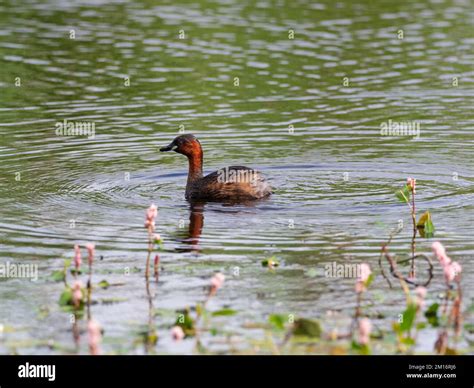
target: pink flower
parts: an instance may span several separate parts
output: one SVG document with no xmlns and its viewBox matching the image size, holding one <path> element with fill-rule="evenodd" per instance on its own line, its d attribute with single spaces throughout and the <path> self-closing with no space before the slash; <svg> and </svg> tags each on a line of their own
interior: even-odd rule
<svg viewBox="0 0 474 388">
<path fill-rule="evenodd" d="M 74 262 L 76 269 L 77 270 L 79 270 L 80 267 L 82 262 L 81 255 L 81 253 L 79 245 L 75 245 L 74 248 L 75 251 Z"/>
<path fill-rule="evenodd" d="M 455 276 L 455 278 L 459 277 L 462 271 L 462 266 L 457 262 L 452 262 L 451 265 L 453 271 Z"/>
<path fill-rule="evenodd" d="M 356 292 L 358 293 L 362 292 L 366 290 L 366 283 L 368 280 L 372 272 L 369 265 L 365 263 L 361 263 L 363 264 L 360 264 L 360 272 L 355 288 Z"/>
<path fill-rule="evenodd" d="M 211 279 L 211 288 L 215 291 L 216 291 L 222 287 L 225 279 L 225 276 L 221 273 L 216 273 Z"/>
<path fill-rule="evenodd" d="M 155 228 L 155 219 L 158 213 L 158 211 L 156 205 L 152 204 L 151 204 L 149 208 L 147 209 L 146 213 L 145 228 L 150 229 L 151 229 L 152 232 Z"/>
<path fill-rule="evenodd" d="M 456 262 L 453 262 L 448 265 L 444 266 L 444 274 L 446 282 L 449 283 L 456 279 L 457 277 L 459 280 L 459 275 L 461 274 L 462 270 L 462 268 L 460 264 Z"/>
<path fill-rule="evenodd" d="M 88 252 L 88 262 L 91 267 L 92 264 L 94 259 L 95 249 L 95 245 L 91 243 L 87 244 L 86 243 L 86 248 Z"/>
<path fill-rule="evenodd" d="M 87 330 L 88 328 L 88 340 L 90 352 L 92 355 L 96 355 L 100 354 L 100 351 L 99 346 L 101 342 L 101 330 L 100 326 L 95 320 L 91 319 L 88 323 Z"/>
<path fill-rule="evenodd" d="M 181 341 L 185 336 L 185 334 L 183 330 L 180 326 L 174 326 L 171 330 L 171 334 L 173 339 L 177 341 Z"/>
<path fill-rule="evenodd" d="M 424 307 L 424 301 L 427 294 L 427 290 L 425 287 L 419 286 L 415 289 L 415 293 L 417 297 L 416 300 L 416 304 L 420 310 L 421 309 Z"/>
<path fill-rule="evenodd" d="M 359 344 L 363 345 L 367 345 L 369 343 L 370 337 L 370 333 L 372 328 L 372 324 L 368 318 L 363 318 L 359 320 L 358 335 L 358 340 Z"/>
<path fill-rule="evenodd" d="M 159 234 L 154 234 L 154 241 L 156 242 L 160 242 L 161 240 L 161 235 Z"/>
<path fill-rule="evenodd" d="M 444 246 L 438 241 L 432 243 L 432 249 L 436 257 L 438 258 L 441 256 L 446 254 L 446 252 Z"/>
<path fill-rule="evenodd" d="M 150 220 L 154 220 L 156 218 L 158 211 L 156 206 L 157 205 L 151 204 L 149 208 L 147 209 L 146 214 L 146 219 L 152 221 Z"/>
<path fill-rule="evenodd" d="M 221 273 L 216 273 L 211 279 L 211 283 L 210 296 L 215 294 L 219 288 L 220 289 L 222 287 L 225 279 L 225 276 Z"/>
<path fill-rule="evenodd" d="M 80 281 L 76 280 L 73 285 L 72 292 L 72 297 L 73 305 L 78 308 L 82 300 L 83 295 L 82 294 L 82 284 Z"/>
<path fill-rule="evenodd" d="M 439 242 L 435 242 L 431 245 L 435 256 L 439 259 L 440 263 L 443 268 L 443 270 L 446 282 L 449 283 L 456 279 L 459 279 L 460 275 L 462 271 L 462 266 L 457 262 L 453 262 L 447 255 L 444 246 Z"/>
<path fill-rule="evenodd" d="M 416 192 L 416 179 L 409 177 L 407 179 L 407 184 L 412 190 L 415 195 Z"/>
<path fill-rule="evenodd" d="M 454 280 L 455 276 L 454 272 L 451 266 L 449 265 L 445 266 L 444 266 L 443 270 L 446 282 L 449 283 Z"/>
<path fill-rule="evenodd" d="M 444 255 L 439 257 L 440 264 L 444 267 L 449 266 L 451 263 L 451 259 L 446 255 Z"/>
<path fill-rule="evenodd" d="M 425 298 L 427 293 L 427 289 L 425 287 L 419 286 L 415 289 L 416 296 L 417 295 L 419 297 L 423 299 Z"/>
<path fill-rule="evenodd" d="M 439 242 L 434 242 L 432 245 L 432 249 L 434 254 L 438 259 L 443 268 L 447 266 L 451 263 L 451 259 L 447 256 L 444 246 Z"/>
</svg>

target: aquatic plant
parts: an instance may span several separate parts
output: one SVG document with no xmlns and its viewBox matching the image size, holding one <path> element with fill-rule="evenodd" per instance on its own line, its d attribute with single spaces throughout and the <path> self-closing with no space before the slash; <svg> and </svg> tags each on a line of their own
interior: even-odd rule
<svg viewBox="0 0 474 388">
<path fill-rule="evenodd" d="M 261 265 L 264 267 L 266 267 L 272 270 L 279 266 L 280 264 L 278 260 L 275 256 L 272 256 L 271 258 L 265 259 L 261 261 Z"/>
<path fill-rule="evenodd" d="M 407 182 L 402 188 L 395 193 L 398 199 L 408 205 L 411 215 L 413 231 L 411 249 L 412 253 L 411 260 L 411 270 L 408 277 L 411 278 L 415 278 L 415 259 L 416 241 L 417 231 L 423 237 L 430 238 L 434 236 L 434 226 L 431 215 L 429 211 L 424 212 L 418 221 L 416 219 L 416 180 L 415 178 L 408 177 Z"/>
<path fill-rule="evenodd" d="M 102 335 L 101 328 L 97 321 L 93 319 L 89 319 L 87 324 L 88 340 L 89 350 L 91 355 L 99 355 L 100 353 L 100 344 L 102 340 Z"/>
<path fill-rule="evenodd" d="M 395 235 L 402 231 L 403 226 L 401 225 L 390 233 L 388 241 L 382 245 L 378 263 L 383 277 L 385 278 L 391 289 L 392 285 L 383 268 L 382 263 L 384 257 L 390 266 L 390 273 L 395 277 L 403 281 L 401 284 L 407 283 L 416 286 L 428 286 L 433 276 L 433 266 L 430 258 L 426 254 L 416 254 L 416 241 L 417 233 L 423 238 L 430 238 L 434 236 L 434 227 L 431 215 L 429 211 L 424 212 L 417 222 L 416 217 L 416 179 L 409 177 L 406 184 L 399 190 L 395 194 L 399 200 L 407 204 L 409 208 L 412 221 L 413 232 L 411 240 L 411 255 L 409 259 L 396 261 L 389 253 L 389 247 Z M 422 283 L 417 281 L 415 262 L 418 260 L 426 262 L 428 267 L 428 277 L 426 281 Z M 403 264 L 410 260 L 411 266 L 408 276 L 402 275 L 398 268 L 398 264 Z"/>
<path fill-rule="evenodd" d="M 79 245 L 75 245 L 74 248 L 75 252 L 74 259 L 75 270 L 74 275 L 78 275 L 76 274 L 79 273 L 81 264 L 82 264 L 81 251 Z"/>
<path fill-rule="evenodd" d="M 360 273 L 357 279 L 355 287 L 356 297 L 356 304 L 354 316 L 351 326 L 351 333 L 352 341 L 351 345 L 352 349 L 357 351 L 362 354 L 366 354 L 370 353 L 369 342 L 369 337 L 372 326 L 369 318 L 365 317 L 361 317 L 361 307 L 363 294 L 367 289 L 374 279 L 374 275 L 371 270 L 370 266 L 366 263 L 362 263 L 360 266 Z M 354 338 L 356 330 L 358 335 Z"/>
<path fill-rule="evenodd" d="M 60 306 L 67 308 L 71 308 L 72 307 L 75 313 L 82 312 L 85 304 L 83 296 L 86 294 L 82 282 L 77 278 L 80 273 L 80 268 L 82 263 L 80 245 L 74 245 L 74 268 L 70 270 L 74 279 L 72 286 L 69 285 L 67 281 L 67 271 L 71 262 L 70 260 L 65 260 L 62 275 L 62 279 L 64 283 L 64 289 L 60 296 L 59 301 Z M 60 279 L 57 273 L 53 273 L 53 277 L 58 280 Z"/>
<path fill-rule="evenodd" d="M 414 290 L 415 298 L 413 296 L 406 283 L 403 279 L 400 279 L 406 298 L 406 306 L 404 311 L 398 315 L 398 321 L 393 323 L 392 327 L 397 339 L 397 348 L 399 352 L 405 352 L 415 345 L 419 329 L 420 330 L 426 326 L 422 323 L 417 323 L 417 320 L 424 306 L 424 302 L 426 297 L 427 291 L 426 287 L 419 286 Z"/>
<path fill-rule="evenodd" d="M 437 353 L 442 354 L 451 354 L 455 353 L 454 348 L 449 348 L 449 329 L 453 328 L 455 337 L 459 337 L 462 329 L 462 316 L 461 312 L 462 300 L 461 277 L 462 271 L 462 266 L 457 262 L 452 260 L 446 253 L 444 246 L 439 242 L 433 242 L 432 247 L 434 255 L 438 260 L 443 270 L 446 287 L 444 298 L 443 308 L 441 312 L 443 324 L 439 330 L 437 339 L 434 347 Z M 431 318 L 433 318 L 433 311 L 435 318 L 439 305 L 437 306 L 431 306 Z M 436 319 L 434 321 L 436 325 L 440 321 Z M 451 309 L 448 308 L 451 301 Z"/>
<path fill-rule="evenodd" d="M 154 306 L 153 301 L 155 296 L 151 291 L 149 277 L 151 256 L 157 247 L 161 249 L 163 246 L 163 241 L 160 234 L 156 233 L 156 218 L 158 214 L 158 209 L 155 204 L 151 204 L 145 214 L 145 221 L 144 226 L 147 230 L 148 234 L 148 243 L 146 263 L 145 277 L 146 293 L 148 301 L 148 320 L 146 329 L 141 334 L 143 335 L 145 350 L 147 353 L 151 351 L 158 341 L 158 335 L 154 321 Z M 158 282 L 160 257 L 156 252 L 153 263 L 154 267 L 154 274 L 157 284 Z"/>
<path fill-rule="evenodd" d="M 145 277 L 148 278 L 149 277 L 150 263 L 150 259 L 156 245 L 162 247 L 163 242 L 161 236 L 155 233 L 155 224 L 156 218 L 158 214 L 158 209 L 155 204 L 151 204 L 149 208 L 147 209 L 145 219 L 145 223 L 144 225 L 148 232 L 148 252 L 146 262 L 146 266 Z M 158 270 L 159 258 L 155 257 L 154 266 L 154 273 L 156 277 L 158 274 Z"/>
<path fill-rule="evenodd" d="M 200 349 L 201 347 L 199 337 L 199 333 L 202 329 L 197 328 L 202 317 L 207 315 L 206 307 L 211 298 L 215 296 L 218 290 L 222 288 L 225 281 L 225 275 L 219 272 L 217 272 L 211 277 L 206 298 L 202 303 L 197 303 L 193 310 L 188 307 L 178 312 L 179 313 L 175 323 L 172 329 L 172 334 L 174 339 L 181 339 L 187 337 L 196 337 L 196 348 Z M 220 310 L 212 314 L 213 316 L 224 315 L 233 315 L 234 310 L 227 309 L 225 310 Z M 182 338 L 180 335 L 175 338 L 174 334 L 178 334 L 176 327 L 180 327 L 184 335 Z M 191 310 L 195 312 L 195 316 L 191 316 Z"/>
<path fill-rule="evenodd" d="M 64 283 L 64 289 L 61 294 L 59 304 L 68 311 L 72 312 L 71 320 L 73 337 L 77 350 L 79 350 L 79 344 L 81 332 L 78 325 L 78 319 L 82 317 L 84 313 L 84 308 L 87 307 L 87 329 L 90 354 L 96 355 L 100 353 L 99 345 L 101 341 L 101 332 L 100 325 L 92 319 L 91 313 L 92 295 L 92 280 L 93 266 L 95 254 L 95 245 L 91 243 L 85 245 L 88 255 L 87 261 L 89 272 L 87 280 L 87 285 L 85 288 L 80 278 L 82 261 L 81 248 L 78 244 L 74 245 L 74 268 L 70 270 L 74 279 L 71 287 L 67 281 L 67 271 L 71 262 L 69 259 L 65 260 L 63 271 L 55 271 L 53 274 L 53 280 L 62 280 Z M 100 288 L 105 286 L 110 284 L 104 280 L 99 283 Z"/>
<path fill-rule="evenodd" d="M 88 310 L 90 307 L 91 300 L 92 286 L 92 267 L 94 259 L 95 251 L 95 245 L 91 243 L 86 244 L 86 246 L 88 253 L 88 259 L 89 273 L 89 277 L 87 283 L 87 302 Z"/>
<path fill-rule="evenodd" d="M 372 329 L 372 324 L 369 318 L 362 318 L 359 320 L 358 331 L 358 336 L 357 341 L 359 345 L 364 347 L 369 345 L 370 338 L 370 334 Z"/>
<path fill-rule="evenodd" d="M 225 276 L 221 273 L 215 273 L 210 282 L 211 284 L 207 300 L 204 304 L 205 305 L 211 297 L 215 295 L 219 289 L 223 286 L 225 280 Z"/>
<path fill-rule="evenodd" d="M 171 335 L 174 340 L 178 341 L 182 340 L 185 336 L 185 334 L 181 326 L 173 326 L 171 330 Z"/>
<path fill-rule="evenodd" d="M 80 306 L 83 305 L 83 291 L 82 293 L 83 286 L 81 281 L 79 280 L 75 280 L 72 289 L 72 303 L 74 307 L 74 308 L 79 309 Z"/>
</svg>

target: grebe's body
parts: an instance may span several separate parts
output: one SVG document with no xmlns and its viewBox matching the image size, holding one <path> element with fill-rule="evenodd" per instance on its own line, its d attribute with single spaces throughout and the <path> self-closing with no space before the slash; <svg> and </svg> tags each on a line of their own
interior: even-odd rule
<svg viewBox="0 0 474 388">
<path fill-rule="evenodd" d="M 267 183 L 261 173 L 248 167 L 242 166 L 230 166 L 214 172 L 204 177 L 202 172 L 203 158 L 203 152 L 199 141 L 192 135 L 182 135 L 177 137 L 167 146 L 160 149 L 161 152 L 172 151 L 183 154 L 188 158 L 189 168 L 185 196 L 187 200 L 227 201 L 260 199 L 269 196 L 272 192 L 271 186 Z"/>
</svg>

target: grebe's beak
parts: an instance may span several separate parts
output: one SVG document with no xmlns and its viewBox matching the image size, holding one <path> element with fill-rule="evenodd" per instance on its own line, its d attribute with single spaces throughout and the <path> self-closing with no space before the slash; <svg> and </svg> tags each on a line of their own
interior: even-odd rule
<svg viewBox="0 0 474 388">
<path fill-rule="evenodd" d="M 177 148 L 177 144 L 176 146 L 173 142 L 171 143 L 167 146 L 160 148 L 160 152 L 166 152 L 174 150 Z"/>
</svg>

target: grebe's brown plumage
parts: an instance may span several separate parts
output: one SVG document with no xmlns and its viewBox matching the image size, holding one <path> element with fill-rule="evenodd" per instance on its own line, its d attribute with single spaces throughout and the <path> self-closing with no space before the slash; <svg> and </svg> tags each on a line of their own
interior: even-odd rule
<svg viewBox="0 0 474 388">
<path fill-rule="evenodd" d="M 176 137 L 169 145 L 160 149 L 161 152 L 172 151 L 183 154 L 188 158 L 189 168 L 185 197 L 190 200 L 227 201 L 260 199 L 269 196 L 272 192 L 270 185 L 266 182 L 263 176 L 257 171 L 244 166 L 230 166 L 214 172 L 204 177 L 202 172 L 203 158 L 203 153 L 201 145 L 195 136 L 189 134 Z"/>
</svg>

